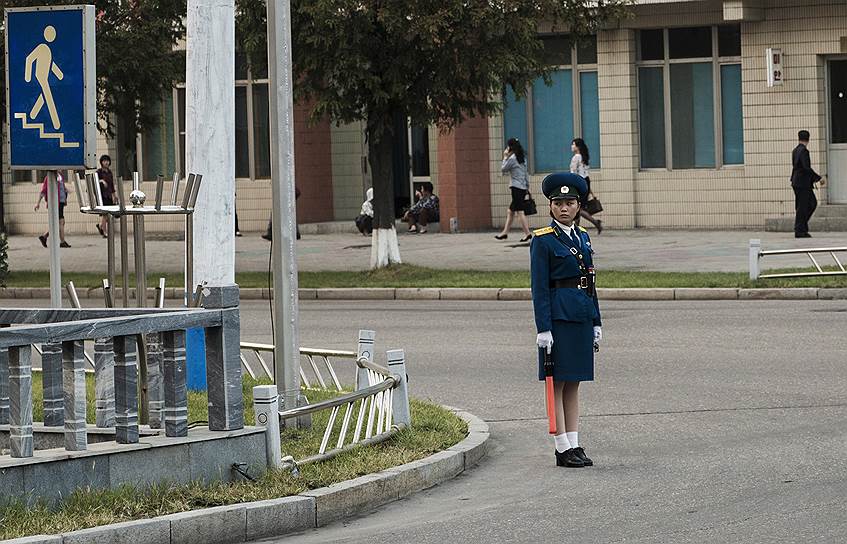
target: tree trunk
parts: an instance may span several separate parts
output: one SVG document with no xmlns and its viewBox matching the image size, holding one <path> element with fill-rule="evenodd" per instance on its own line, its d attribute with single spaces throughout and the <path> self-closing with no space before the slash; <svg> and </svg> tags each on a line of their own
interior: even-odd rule
<svg viewBox="0 0 847 544">
<path fill-rule="evenodd" d="M 394 206 L 393 175 L 393 134 L 390 122 L 382 124 L 368 122 L 367 128 L 368 150 L 374 192 L 373 203 L 374 213 L 372 242 L 371 265 L 372 269 L 388 266 L 395 263 L 401 263 L 397 235 L 394 226 L 395 217 Z"/>
</svg>

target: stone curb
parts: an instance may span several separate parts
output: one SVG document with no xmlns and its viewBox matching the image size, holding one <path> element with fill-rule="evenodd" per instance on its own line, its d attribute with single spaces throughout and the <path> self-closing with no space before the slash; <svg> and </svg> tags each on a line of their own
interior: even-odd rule
<svg viewBox="0 0 847 544">
<path fill-rule="evenodd" d="M 290 497 L 216 507 L 121 523 L 54 535 L 40 535 L 4 541 L 8 544 L 207 544 L 242 542 L 279 536 L 325 525 L 372 509 L 451 479 L 477 464 L 488 452 L 489 426 L 471 413 L 445 406 L 468 424 L 468 436 L 452 447 L 423 459 L 322 488 L 312 490 Z"/>
<path fill-rule="evenodd" d="M 604 300 L 655 301 L 688 300 L 847 300 L 847 288 L 752 288 L 748 289 L 732 288 L 598 288 L 599 297 Z M 474 300 L 526 301 L 531 300 L 530 288 L 304 288 L 299 290 L 300 300 Z M 0 299 L 20 299 L 49 298 L 49 288 L 32 288 L 0 287 Z M 241 288 L 240 293 L 241 300 L 269 300 L 272 291 L 266 288 Z M 78 293 L 81 299 L 102 300 L 101 291 L 97 289 L 82 290 Z M 168 287 L 165 299 L 182 299 L 181 290 Z M 154 291 L 148 288 L 148 299 L 153 301 Z M 134 300 L 135 289 L 130 289 L 130 297 Z M 120 288 L 113 296 L 120 299 Z"/>
</svg>

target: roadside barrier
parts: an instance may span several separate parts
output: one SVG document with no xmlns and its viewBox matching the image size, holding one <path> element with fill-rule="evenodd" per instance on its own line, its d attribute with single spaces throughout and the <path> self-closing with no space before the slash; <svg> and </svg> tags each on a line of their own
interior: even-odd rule
<svg viewBox="0 0 847 544">
<path fill-rule="evenodd" d="M 749 246 L 749 276 L 751 280 L 764 279 L 833 276 L 847 275 L 847 271 L 838 257 L 838 253 L 847 252 L 847 247 L 774 250 L 762 251 L 760 239 L 750 239 Z M 815 270 L 811 272 L 803 272 L 768 274 L 761 274 L 760 267 L 760 260 L 766 256 L 789 255 L 797 255 L 804 254 L 808 256 Z M 835 265 L 839 270 L 835 271 L 825 271 L 815 258 L 814 254 L 829 254 L 832 258 Z"/>
</svg>

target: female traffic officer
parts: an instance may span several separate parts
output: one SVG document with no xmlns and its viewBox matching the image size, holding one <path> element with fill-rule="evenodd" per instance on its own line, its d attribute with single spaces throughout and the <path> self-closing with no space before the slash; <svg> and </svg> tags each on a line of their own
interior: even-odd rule
<svg viewBox="0 0 847 544">
<path fill-rule="evenodd" d="M 531 286 L 539 352 L 539 379 L 546 379 L 543 364 L 545 350 L 552 358 L 557 433 L 554 437 L 557 466 L 572 467 L 592 466 L 593 462 L 586 455 L 578 440 L 579 401 L 578 394 L 580 382 L 594 380 L 594 350 L 602 335 L 600 312 L 594 284 L 593 252 L 587 231 L 573 223 L 580 211 L 580 199 L 588 192 L 584 178 L 572 173 L 555 173 L 547 176 L 542 183 L 542 191 L 549 201 L 550 213 L 553 219 L 550 226 L 535 230 L 530 249 L 531 259 Z"/>
</svg>

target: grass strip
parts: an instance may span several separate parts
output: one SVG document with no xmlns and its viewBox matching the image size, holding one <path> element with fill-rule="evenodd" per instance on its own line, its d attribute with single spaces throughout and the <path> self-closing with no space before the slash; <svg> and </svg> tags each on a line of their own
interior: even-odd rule
<svg viewBox="0 0 847 544">
<path fill-rule="evenodd" d="M 222 482 L 210 484 L 195 483 L 175 485 L 161 484 L 142 490 L 127 486 L 112 490 L 79 490 L 53 508 L 44 502 L 29 506 L 21 502 L 0 505 L 0 540 L 40 534 L 53 534 L 109 524 L 216 506 L 284 497 L 358 477 L 423 458 L 458 443 L 468 434 L 465 422 L 448 411 L 430 402 L 413 399 L 411 403 L 413 427 L 400 432 L 389 440 L 380 444 L 348 451 L 330 460 L 301 467 L 299 477 L 294 477 L 287 471 L 270 471 L 254 482 Z M 283 453 L 298 458 L 317 451 L 329 414 L 325 411 L 314 415 L 312 430 L 283 430 L 282 435 Z M 205 394 L 191 393 L 189 400 L 189 421 L 208 420 Z M 250 425 L 253 421 L 251 388 L 261 382 L 244 378 L 245 420 Z M 33 378 L 34 413 L 36 420 L 42 419 L 40 374 L 36 372 Z M 310 401 L 315 402 L 334 396 L 332 391 L 304 390 Z M 88 376 L 89 422 L 93 421 L 93 376 Z"/>
<path fill-rule="evenodd" d="M 335 272 L 299 272 L 299 286 L 303 288 L 410 287 L 422 288 L 454 287 L 469 288 L 526 288 L 530 286 L 529 271 L 488 271 L 435 269 L 404 264 L 371 271 Z M 598 275 L 598 286 L 608 288 L 762 288 L 775 287 L 779 288 L 802 287 L 847 288 L 847 276 L 751 280 L 746 272 L 668 272 L 601 270 Z M 12 287 L 45 287 L 49 285 L 49 273 L 44 271 L 21 272 L 17 271 L 10 274 L 6 285 Z M 236 282 L 243 288 L 265 288 L 269 286 L 267 272 L 240 272 L 236 274 Z M 102 276 L 94 273 L 67 273 L 62 276 L 65 282 L 73 280 L 78 289 L 100 288 Z M 183 276 L 177 273 L 159 274 L 151 273 L 147 282 L 149 286 L 157 285 L 159 276 L 165 277 L 168 287 L 182 286 Z M 803 271 L 796 269 L 780 269 L 765 271 L 769 273 L 781 273 Z M 129 283 L 134 287 L 134 277 Z"/>
</svg>

